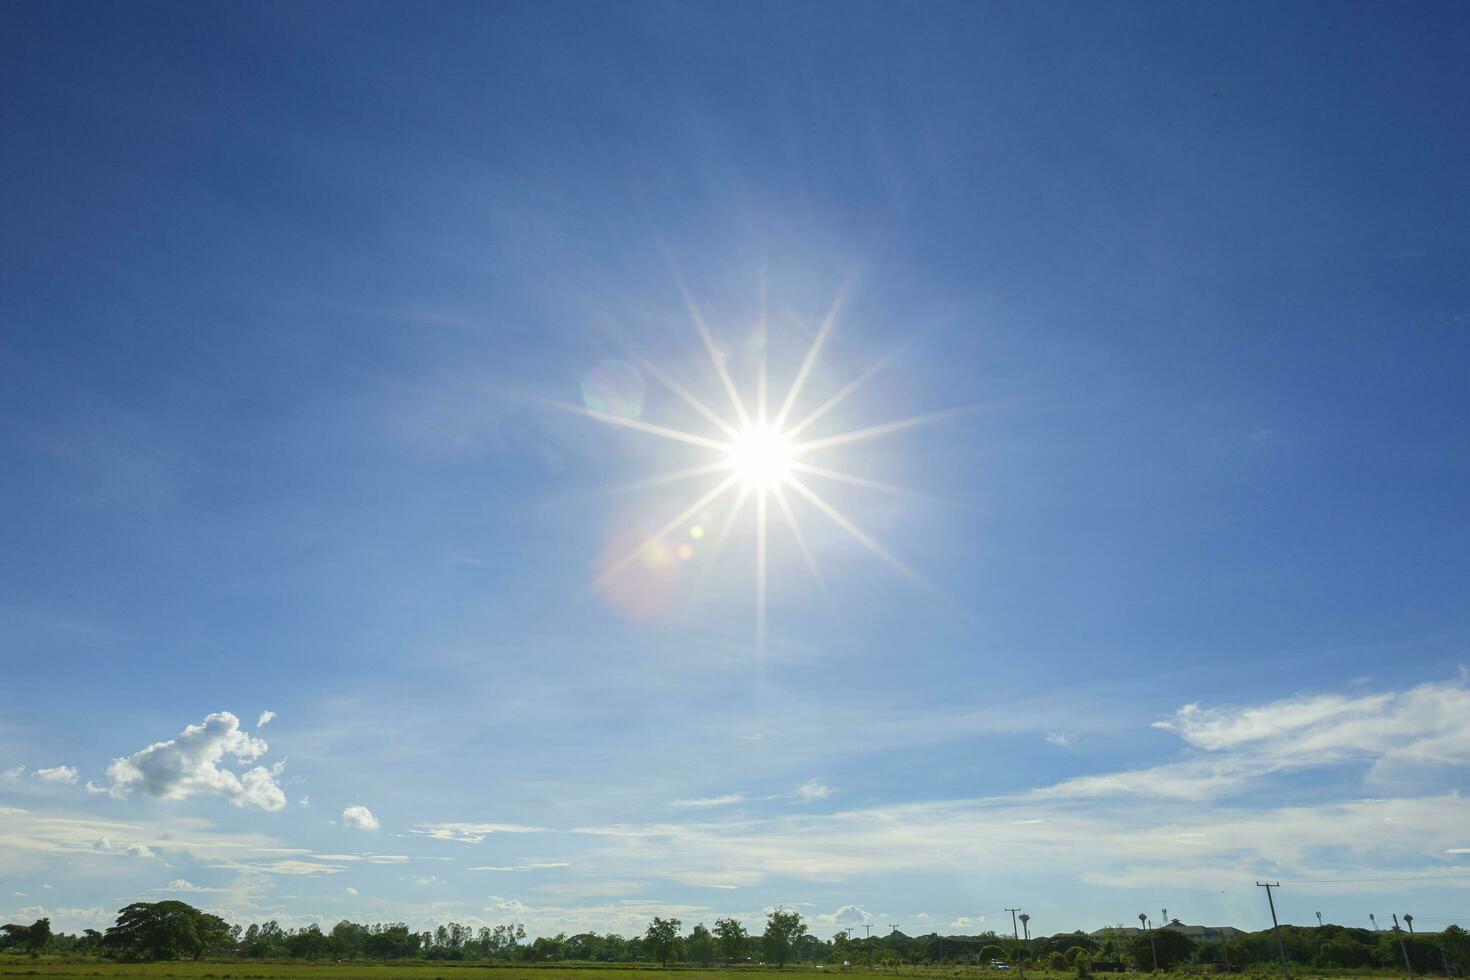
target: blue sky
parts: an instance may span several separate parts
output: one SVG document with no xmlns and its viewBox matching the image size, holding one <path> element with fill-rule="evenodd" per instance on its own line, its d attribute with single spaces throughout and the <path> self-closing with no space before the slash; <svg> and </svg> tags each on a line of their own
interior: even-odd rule
<svg viewBox="0 0 1470 980">
<path fill-rule="evenodd" d="M 637 931 L 658 911 L 692 922 L 796 905 L 821 935 L 863 921 L 919 932 L 1002 928 L 1003 907 L 1023 904 L 1043 933 L 1115 923 L 1166 907 L 1187 921 L 1261 926 L 1260 875 L 1286 880 L 1278 906 L 1290 922 L 1411 911 L 1427 925 L 1464 916 L 1470 873 L 1470 685 L 1467 680 L 1470 437 L 1466 10 L 1460 5 L 683 5 L 18 5 L 0 10 L 6 151 L 0 155 L 0 657 L 0 919 L 50 913 L 62 929 L 98 924 L 139 895 L 182 893 L 237 920 L 524 921 L 533 932 Z M 733 410 L 680 289 L 684 288 L 746 400 L 764 349 L 774 404 L 843 297 L 794 414 L 808 413 L 885 357 L 893 361 L 810 428 L 812 439 L 959 407 L 964 413 L 824 450 L 811 461 L 915 494 L 807 476 L 812 490 L 913 572 L 902 575 L 802 496 L 792 502 L 824 590 L 771 505 L 765 643 L 757 644 L 754 507 L 710 560 L 734 489 L 609 577 L 608 565 L 709 487 L 710 478 L 626 488 L 720 454 L 562 410 L 590 394 L 628 419 L 721 437 L 659 374 L 727 417 Z"/>
</svg>

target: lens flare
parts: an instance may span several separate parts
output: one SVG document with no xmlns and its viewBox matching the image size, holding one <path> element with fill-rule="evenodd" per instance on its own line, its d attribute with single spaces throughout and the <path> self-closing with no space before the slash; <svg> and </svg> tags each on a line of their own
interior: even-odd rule
<svg viewBox="0 0 1470 980">
<path fill-rule="evenodd" d="M 753 426 L 744 431 L 732 442 L 729 453 L 729 466 L 744 484 L 756 489 L 766 489 L 781 483 L 790 475 L 792 460 L 792 448 L 790 440 L 782 433 L 770 427 Z"/>
<path fill-rule="evenodd" d="M 768 564 L 769 501 L 773 497 L 781 518 L 820 591 L 827 591 L 788 494 L 789 490 L 895 571 L 952 605 L 952 601 L 798 477 L 797 473 L 886 493 L 917 497 L 922 494 L 813 463 L 810 455 L 954 418 L 976 406 L 929 413 L 812 439 L 799 439 L 807 428 L 836 409 L 894 359 L 892 355 L 875 364 L 803 417 L 794 415 L 818 357 L 833 332 L 846 290 L 841 290 L 823 320 L 773 418 L 767 412 L 766 321 L 763 313 L 751 351 L 758 359 L 755 396 L 748 409 L 730 372 L 726 358 L 688 289 L 679 282 L 684 301 L 729 403 L 733 418 L 718 412 L 656 365 L 640 360 L 639 365 L 714 427 L 713 435 L 672 428 L 642 420 L 645 391 L 639 370 L 623 362 L 604 362 L 583 382 L 584 407 L 553 401 L 549 405 L 605 423 L 693 446 L 708 452 L 704 463 L 659 474 L 622 489 L 648 488 L 718 474 L 724 475 L 682 511 L 661 525 L 651 522 L 641 543 L 624 552 L 616 545 L 604 557 L 599 584 L 635 615 L 647 615 L 667 601 L 680 565 L 696 561 L 701 567 L 699 582 L 705 581 L 742 514 L 747 498 L 755 499 L 755 599 L 757 648 L 764 650 Z M 713 526 L 712 507 L 722 507 L 732 489 L 737 494 L 707 548 L 696 548 L 687 540 L 670 548 L 668 537 L 676 534 L 700 543 Z"/>
</svg>

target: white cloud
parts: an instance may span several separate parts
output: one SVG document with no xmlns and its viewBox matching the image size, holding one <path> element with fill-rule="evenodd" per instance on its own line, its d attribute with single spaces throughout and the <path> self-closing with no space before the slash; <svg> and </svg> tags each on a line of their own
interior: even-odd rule
<svg viewBox="0 0 1470 980">
<path fill-rule="evenodd" d="M 418 876 L 414 880 L 417 885 L 426 886 L 441 883 L 442 879 L 435 875 Z"/>
<path fill-rule="evenodd" d="M 319 860 L 336 862 L 341 861 L 351 862 L 362 861 L 370 864 L 385 865 L 394 865 L 408 863 L 409 859 L 408 855 L 394 854 L 369 853 L 359 854 L 317 854 L 312 856 Z"/>
<path fill-rule="evenodd" d="M 1185 705 L 1171 719 L 1154 723 L 1154 727 L 1176 733 L 1189 744 L 1207 752 L 1247 750 L 1282 766 L 1317 765 L 1356 760 L 1372 760 L 1378 763 L 1461 764 L 1470 761 L 1470 686 L 1463 677 L 1456 681 L 1422 684 L 1402 692 L 1346 697 L 1336 694 L 1283 699 L 1260 706 L 1241 708 L 1203 708 L 1197 704 Z"/>
<path fill-rule="evenodd" d="M 818 922 L 826 925 L 843 926 L 860 925 L 873 922 L 873 916 L 864 908 L 856 905 L 848 904 L 840 907 L 832 913 L 826 914 L 818 914 L 815 918 Z"/>
<path fill-rule="evenodd" d="M 697 809 L 713 808 L 736 804 L 745 801 L 745 796 L 741 793 L 732 793 L 724 795 L 689 799 L 681 799 L 670 801 L 669 806 L 674 808 Z"/>
<path fill-rule="evenodd" d="M 265 727 L 268 723 L 276 717 L 276 712 L 269 710 L 265 710 L 260 713 L 257 722 L 257 728 Z"/>
<path fill-rule="evenodd" d="M 189 893 L 217 893 L 230 891 L 230 889 L 196 885 L 184 879 L 174 879 L 161 889 L 154 889 L 154 891 Z"/>
<path fill-rule="evenodd" d="M 379 828 L 379 822 L 366 805 L 353 804 L 345 807 L 341 816 L 343 823 L 349 826 L 367 830 L 375 830 Z"/>
<path fill-rule="evenodd" d="M 1440 791 L 1470 758 L 1457 741 L 1470 727 L 1470 694 L 1463 680 L 1356 698 L 1304 698 L 1227 712 L 1185 708 L 1163 727 L 1186 739 L 1186 758 L 1146 769 L 1092 774 L 1019 795 L 866 807 L 834 812 L 576 828 L 602 842 L 585 860 L 610 874 L 650 874 L 674 881 L 712 881 L 757 869 L 745 885 L 786 878 L 825 883 L 884 873 L 946 873 L 958 866 L 986 867 L 995 873 L 1061 873 L 1084 881 L 1168 884 L 1220 890 L 1263 873 L 1303 879 L 1442 874 L 1447 851 L 1467 846 L 1461 827 L 1470 824 L 1470 798 Z M 1420 792 L 1366 793 L 1364 781 L 1382 784 L 1385 759 L 1401 770 L 1408 759 L 1423 767 Z M 1327 781 L 1286 778 L 1308 767 L 1341 766 L 1356 763 Z M 1357 721 L 1373 727 L 1376 742 L 1356 730 Z M 1258 789 L 1275 787 L 1269 808 Z"/>
<path fill-rule="evenodd" d="M 512 833 L 517 834 L 545 832 L 545 828 L 512 824 L 456 822 L 439 822 L 437 823 L 422 823 L 410 829 L 409 834 L 430 837 L 436 839 L 458 841 L 468 843 L 480 843 L 489 835 L 497 833 Z"/>
<path fill-rule="evenodd" d="M 157 856 L 151 847 L 143 843 L 115 844 L 106 837 L 100 837 L 93 844 L 93 849 L 101 853 L 116 854 L 146 859 Z"/>
<path fill-rule="evenodd" d="M 32 775 L 38 779 L 48 782 L 75 785 L 78 779 L 78 770 L 73 767 L 63 765 L 34 771 Z"/>
<path fill-rule="evenodd" d="M 948 923 L 948 928 L 955 929 L 960 929 L 979 928 L 985 921 L 985 916 L 959 916 Z"/>
<path fill-rule="evenodd" d="M 0 780 L 7 781 L 12 781 L 17 780 L 24 774 L 26 767 L 23 765 L 19 765 L 5 770 L 0 770 Z"/>
<path fill-rule="evenodd" d="M 106 771 L 113 781 L 109 791 L 113 797 L 124 798 L 140 791 L 156 798 L 174 800 L 200 794 L 222 795 L 238 806 L 252 806 L 267 810 L 279 810 L 285 805 L 285 795 L 277 781 L 282 763 L 268 769 L 260 765 L 239 775 L 219 765 L 227 755 L 243 763 L 253 762 L 268 750 L 267 742 L 240 730 L 238 718 L 227 711 L 209 714 L 202 723 L 189 725 L 174 739 L 155 743 L 129 757 L 116 759 Z"/>
<path fill-rule="evenodd" d="M 570 862 L 557 861 L 551 862 L 528 863 L 510 866 L 473 866 L 468 868 L 469 871 L 484 872 L 512 872 L 561 868 L 570 866 Z"/>
<path fill-rule="evenodd" d="M 347 886 L 344 890 L 346 894 L 354 897 L 360 895 L 357 889 L 351 886 Z"/>
<path fill-rule="evenodd" d="M 1045 736 L 1045 740 L 1049 743 L 1059 748 L 1068 749 L 1072 748 L 1073 744 L 1070 736 L 1065 733 L 1050 733 Z"/>
<path fill-rule="evenodd" d="M 285 858 L 276 860 L 248 862 L 230 861 L 204 866 L 211 870 L 226 870 L 287 876 L 304 876 L 308 877 L 332 875 L 346 871 L 345 867 L 335 864 L 329 864 L 307 859 Z"/>
<path fill-rule="evenodd" d="M 114 911 L 102 906 L 86 907 L 61 907 L 29 906 L 17 910 L 16 918 L 26 922 L 42 918 L 52 919 L 52 928 L 58 932 L 80 932 L 87 928 L 104 929 L 114 923 L 115 915 Z"/>
<path fill-rule="evenodd" d="M 834 788 L 814 779 L 806 782 L 796 788 L 793 795 L 801 802 L 807 803 L 828 798 L 835 792 Z"/>
</svg>

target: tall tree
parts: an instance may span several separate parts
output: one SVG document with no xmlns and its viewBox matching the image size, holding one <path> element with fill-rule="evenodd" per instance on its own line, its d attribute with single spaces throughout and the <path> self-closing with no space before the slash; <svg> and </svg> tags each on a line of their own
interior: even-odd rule
<svg viewBox="0 0 1470 980">
<path fill-rule="evenodd" d="M 797 941 L 806 933 L 807 928 L 800 914 L 793 910 L 789 912 L 779 907 L 768 912 L 767 926 L 762 938 L 762 951 L 767 962 L 775 963 L 780 968 L 792 959 L 797 947 Z"/>
<path fill-rule="evenodd" d="M 746 928 L 735 918 L 723 918 L 716 921 L 714 933 L 720 956 L 728 962 L 733 962 L 748 956 L 749 938 Z"/>
<path fill-rule="evenodd" d="M 116 923 L 107 930 L 103 938 L 103 946 L 124 959 L 160 960 L 190 957 L 197 960 L 207 955 L 226 951 L 232 946 L 233 940 L 229 925 L 220 918 L 179 901 L 163 901 L 155 903 L 133 903 L 119 911 Z"/>
<path fill-rule="evenodd" d="M 665 919 L 655 916 L 644 935 L 644 944 L 650 955 L 664 966 L 668 966 L 676 956 L 682 922 L 676 918 Z"/>
<path fill-rule="evenodd" d="M 708 966 L 712 964 L 715 958 L 715 944 L 713 936 L 703 923 L 699 923 L 692 930 L 687 943 L 687 949 L 690 960 L 702 966 Z"/>
</svg>

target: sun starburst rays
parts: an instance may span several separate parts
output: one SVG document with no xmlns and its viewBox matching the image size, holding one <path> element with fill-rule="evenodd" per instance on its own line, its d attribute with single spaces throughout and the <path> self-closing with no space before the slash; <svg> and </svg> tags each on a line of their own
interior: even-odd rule
<svg viewBox="0 0 1470 980">
<path fill-rule="evenodd" d="M 703 524 L 711 523 L 708 511 L 734 490 L 734 499 L 710 545 L 696 589 L 700 591 L 731 538 L 750 499 L 754 498 L 754 595 L 757 649 L 764 650 L 768 619 L 770 511 L 771 497 L 795 548 L 824 597 L 828 591 L 819 564 L 786 491 L 793 491 L 869 552 L 910 581 L 945 598 L 942 593 L 799 477 L 807 474 L 878 492 L 915 497 L 926 496 L 911 490 L 811 462 L 805 456 L 947 419 L 973 408 L 962 408 L 924 414 L 807 440 L 797 438 L 820 419 L 830 414 L 894 359 L 892 354 L 871 366 L 795 423 L 789 422 L 835 325 L 847 290 L 838 291 L 775 414 L 769 414 L 764 282 L 756 337 L 755 392 L 749 406 L 741 396 L 724 355 L 690 291 L 680 282 L 684 302 L 734 414 L 733 419 L 722 415 L 657 366 L 641 359 L 640 366 L 720 433 L 721 438 L 555 401 L 552 406 L 612 425 L 709 450 L 713 457 L 700 464 L 667 472 L 614 489 L 621 491 L 661 486 L 722 473 L 722 478 L 628 551 L 606 565 L 598 576 L 600 582 L 617 576 L 683 526 L 703 515 Z"/>
</svg>

